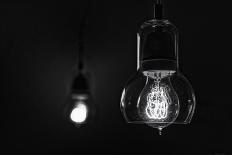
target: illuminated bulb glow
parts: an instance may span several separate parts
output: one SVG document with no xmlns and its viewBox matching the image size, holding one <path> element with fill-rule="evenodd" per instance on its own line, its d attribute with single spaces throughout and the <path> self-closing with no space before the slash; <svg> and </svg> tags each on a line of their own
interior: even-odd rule
<svg viewBox="0 0 232 155">
<path fill-rule="evenodd" d="M 70 119 L 74 122 L 77 123 L 81 123 L 85 122 L 85 121 L 87 117 L 88 110 L 85 104 L 83 103 L 78 103 L 76 107 L 75 106 L 70 115 Z"/>
<path fill-rule="evenodd" d="M 88 99 L 88 95 L 86 94 L 73 94 L 72 97 L 74 99 L 80 100 L 84 100 Z"/>
<path fill-rule="evenodd" d="M 153 119 L 161 120 L 167 118 L 168 112 L 168 104 L 169 106 L 168 98 L 166 94 L 165 89 L 164 87 L 160 86 L 160 78 L 156 78 L 155 81 L 155 82 L 152 87 L 150 92 L 148 93 L 147 98 L 146 114 L 148 118 Z"/>
</svg>

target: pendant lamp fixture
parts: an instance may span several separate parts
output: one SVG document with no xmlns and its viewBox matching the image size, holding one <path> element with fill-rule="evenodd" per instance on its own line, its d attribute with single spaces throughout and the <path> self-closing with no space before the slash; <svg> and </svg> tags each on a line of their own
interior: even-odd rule
<svg viewBox="0 0 232 155">
<path fill-rule="evenodd" d="M 74 78 L 70 89 L 70 93 L 68 95 L 65 110 L 65 118 L 77 127 L 82 127 L 93 122 L 96 112 L 96 106 L 93 101 L 93 97 L 91 91 L 89 80 L 86 75 L 85 65 L 84 60 L 84 50 L 85 52 L 84 43 L 84 34 L 86 25 L 87 17 L 89 10 L 90 1 L 88 1 L 87 8 L 85 13 L 80 23 L 80 27 L 78 35 L 78 39 L 77 44 L 78 48 L 77 69 L 76 74 Z"/>
<path fill-rule="evenodd" d="M 141 25 L 137 34 L 137 73 L 129 79 L 123 90 L 121 98 L 120 107 L 126 122 L 130 123 L 145 124 L 153 128 L 158 128 L 160 136 L 162 129 L 172 124 L 186 124 L 190 123 L 192 117 L 195 109 L 195 96 L 192 87 L 188 81 L 180 71 L 179 69 L 178 44 L 178 30 L 171 22 L 163 18 L 163 5 L 161 0 L 156 0 L 154 7 L 154 19 L 146 21 Z"/>
</svg>

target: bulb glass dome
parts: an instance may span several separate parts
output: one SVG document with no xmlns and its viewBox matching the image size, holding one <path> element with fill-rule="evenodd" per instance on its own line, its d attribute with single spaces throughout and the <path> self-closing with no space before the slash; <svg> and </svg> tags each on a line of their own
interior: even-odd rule
<svg viewBox="0 0 232 155">
<path fill-rule="evenodd" d="M 161 131 L 165 127 L 171 124 L 186 124 L 190 122 L 194 112 L 195 106 L 195 96 L 192 87 L 185 76 L 179 72 L 178 53 L 178 30 L 174 25 L 167 20 L 161 18 L 161 14 L 158 14 L 157 18 L 145 22 L 141 25 L 137 34 L 137 71 L 129 80 L 125 86 L 122 93 L 120 107 L 125 119 L 129 123 L 133 123 L 146 124 Z"/>
</svg>

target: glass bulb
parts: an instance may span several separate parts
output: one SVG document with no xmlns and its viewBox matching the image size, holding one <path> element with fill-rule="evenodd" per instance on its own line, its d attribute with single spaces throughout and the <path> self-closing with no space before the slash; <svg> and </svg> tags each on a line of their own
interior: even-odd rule
<svg viewBox="0 0 232 155">
<path fill-rule="evenodd" d="M 76 105 L 71 112 L 70 117 L 71 121 L 75 122 L 73 123 L 78 123 L 80 124 L 85 122 L 88 115 L 88 107 L 87 107 L 85 102 L 81 101 L 77 101 L 76 104 Z"/>
<path fill-rule="evenodd" d="M 69 101 L 68 106 L 69 104 L 67 114 L 70 121 L 77 127 L 79 127 L 88 122 L 89 112 L 89 107 L 90 109 L 88 102 L 89 96 L 86 94 L 79 94 L 71 93 Z"/>
<path fill-rule="evenodd" d="M 148 77 L 147 78 L 146 83 L 138 98 L 138 112 L 141 118 L 144 122 L 145 123 L 154 128 L 158 128 L 160 130 L 160 134 L 163 128 L 169 125 L 173 122 L 174 122 L 178 115 L 179 111 L 179 103 L 177 95 L 170 82 L 170 77 L 173 73 L 173 71 L 164 71 L 156 70 L 154 71 L 149 71 L 143 72 L 144 76 Z"/>
<path fill-rule="evenodd" d="M 77 92 L 72 92 L 67 98 L 64 109 L 64 117 L 66 121 L 71 122 L 74 126 L 79 128 L 87 125 L 92 124 L 93 121 L 97 121 L 95 120 L 97 108 L 95 104 L 93 104 L 92 97 L 91 98 L 90 94 Z"/>
<path fill-rule="evenodd" d="M 195 104 L 196 104 L 194 92 L 190 83 L 180 72 L 179 68 L 178 45 L 178 40 L 179 36 L 178 29 L 169 21 L 162 18 L 162 5 L 159 0 L 155 5 L 154 10 L 155 14 L 154 19 L 145 21 L 140 27 L 137 34 L 137 69 L 136 74 L 131 77 L 125 86 L 122 93 L 120 106 L 125 120 L 129 123 L 134 123 L 145 124 L 151 127 L 159 129 L 161 135 L 161 130 L 171 124 L 185 124 L 190 123 L 192 117 L 195 109 Z"/>
<path fill-rule="evenodd" d="M 63 112 L 65 121 L 70 122 L 77 127 L 81 127 L 89 125 L 96 121 L 98 118 L 96 117 L 98 112 L 98 107 L 93 101 L 93 97 L 89 84 L 89 77 L 88 79 L 85 73 L 79 72 L 76 77 L 72 80 L 71 90 L 67 97 L 67 99 L 64 106 L 64 110 Z"/>
</svg>

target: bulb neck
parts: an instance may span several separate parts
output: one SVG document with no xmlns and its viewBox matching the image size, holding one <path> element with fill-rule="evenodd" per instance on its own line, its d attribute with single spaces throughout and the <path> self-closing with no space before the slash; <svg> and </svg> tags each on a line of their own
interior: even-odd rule
<svg viewBox="0 0 232 155">
<path fill-rule="evenodd" d="M 85 93 L 89 92 L 89 85 L 87 77 L 82 73 L 79 73 L 74 79 L 73 84 L 72 82 L 72 86 L 71 88 L 72 92 L 76 92 Z"/>
<path fill-rule="evenodd" d="M 147 21 L 142 24 L 137 35 L 137 69 L 150 70 L 172 70 L 177 71 L 178 69 L 178 31 L 176 27 L 171 23 L 167 20 L 162 19 L 162 20 L 153 19 L 148 21 Z"/>
<path fill-rule="evenodd" d="M 163 18 L 164 11 L 163 6 L 162 0 L 155 0 L 154 7 L 154 18 L 150 20 L 146 21 L 141 25 L 139 30 L 137 34 L 137 69 L 148 70 L 170 70 L 177 71 L 179 67 L 178 66 L 178 31 L 176 27 L 171 23 Z"/>
</svg>

